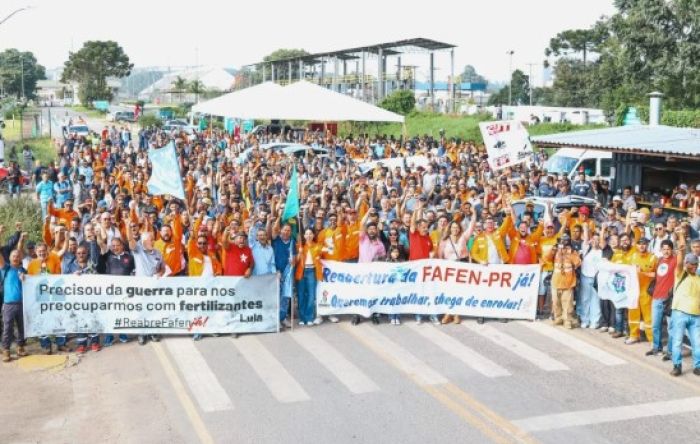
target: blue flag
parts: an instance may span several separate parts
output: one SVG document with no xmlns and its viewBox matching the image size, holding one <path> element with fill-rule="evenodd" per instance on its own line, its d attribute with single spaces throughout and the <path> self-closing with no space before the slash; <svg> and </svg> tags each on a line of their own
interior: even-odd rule
<svg viewBox="0 0 700 444">
<path fill-rule="evenodd" d="M 298 178 L 296 166 L 294 166 L 291 178 L 283 215 L 282 216 L 282 222 L 285 222 L 292 218 L 298 217 L 299 213 L 299 199 Z"/>
<path fill-rule="evenodd" d="M 152 166 L 151 176 L 147 184 L 149 194 L 154 195 L 161 195 L 168 194 L 180 199 L 184 200 L 185 196 L 176 150 L 173 141 L 161 149 L 149 149 L 148 156 Z"/>
</svg>

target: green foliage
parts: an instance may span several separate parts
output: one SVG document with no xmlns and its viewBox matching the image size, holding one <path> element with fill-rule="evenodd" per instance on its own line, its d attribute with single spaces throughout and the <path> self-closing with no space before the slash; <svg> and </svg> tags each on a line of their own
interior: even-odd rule
<svg viewBox="0 0 700 444">
<path fill-rule="evenodd" d="M 397 90 L 384 98 L 379 105 L 381 107 L 389 111 L 403 115 L 408 114 L 415 109 L 415 97 L 413 91 L 409 90 Z"/>
<path fill-rule="evenodd" d="M 174 92 L 177 92 L 179 95 L 180 101 L 182 101 L 182 94 L 187 91 L 189 85 L 188 84 L 187 80 L 179 76 L 177 76 L 175 80 L 172 82 L 171 86 Z"/>
<path fill-rule="evenodd" d="M 24 93 L 27 98 L 35 98 L 37 80 L 46 79 L 45 69 L 42 65 L 38 64 L 36 59 L 32 52 L 21 52 L 16 49 L 7 49 L 0 53 L 0 81 L 6 94 L 15 96 L 18 100 L 22 95 L 22 77 L 24 80 Z"/>
<path fill-rule="evenodd" d="M 511 104 L 529 104 L 529 78 L 523 71 L 516 69 L 512 74 L 511 80 L 512 90 L 512 99 Z M 509 105 L 508 101 L 509 95 L 509 85 L 506 85 L 496 93 L 490 96 L 488 104 L 491 105 Z"/>
<path fill-rule="evenodd" d="M 662 112 L 661 123 L 665 125 L 680 127 L 700 128 L 700 110 L 696 109 L 692 110 L 683 110 Z"/>
<path fill-rule="evenodd" d="M 552 105 L 563 106 L 581 103 L 585 106 L 602 108 L 611 116 L 621 104 L 648 103 L 647 93 L 656 90 L 664 92 L 666 107 L 678 109 L 694 109 L 700 106 L 700 2 L 693 0 L 616 0 L 617 13 L 608 18 L 602 19 L 589 29 L 564 31 L 553 38 L 545 52 L 547 56 L 563 56 L 555 64 L 555 84 Z M 583 68 L 575 68 L 579 53 L 583 56 Z M 599 54 L 595 60 L 586 62 L 589 51 Z"/>
<path fill-rule="evenodd" d="M 484 83 L 488 85 L 488 80 L 482 75 L 478 74 L 474 66 L 470 65 L 466 65 L 463 71 L 460 75 L 459 81 L 462 82 L 480 83 Z"/>
<path fill-rule="evenodd" d="M 139 125 L 143 128 L 154 126 L 159 128 L 163 126 L 163 122 L 157 115 L 151 114 L 145 114 L 140 116 L 138 121 Z"/>
<path fill-rule="evenodd" d="M 112 93 L 107 83 L 107 77 L 114 77 L 121 78 L 129 75 L 133 66 L 120 45 L 113 41 L 87 41 L 79 51 L 70 53 L 69 58 L 65 63 L 62 78 L 62 82 L 76 81 L 80 84 L 79 97 L 82 103 L 90 103 L 95 100 L 104 100 L 111 101 Z"/>
<path fill-rule="evenodd" d="M 40 204 L 30 197 L 22 197 L 18 199 L 8 199 L 0 208 L 0 225 L 4 225 L 6 233 L 1 241 L 4 244 L 7 239 L 14 231 L 16 222 L 22 222 L 22 230 L 28 233 L 28 239 L 36 242 L 41 240 L 42 231 L 41 214 Z"/>
</svg>

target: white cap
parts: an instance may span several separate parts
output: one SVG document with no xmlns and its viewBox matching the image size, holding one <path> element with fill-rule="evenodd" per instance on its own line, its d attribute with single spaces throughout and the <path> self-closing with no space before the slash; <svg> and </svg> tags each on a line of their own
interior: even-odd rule
<svg viewBox="0 0 700 444">
<path fill-rule="evenodd" d="M 687 184 L 680 184 L 679 188 L 683 190 L 688 190 L 688 188 Z"/>
<path fill-rule="evenodd" d="M 615 201 L 622 201 L 622 200 L 621 196 L 617 195 L 615 195 L 612 200 Z"/>
</svg>

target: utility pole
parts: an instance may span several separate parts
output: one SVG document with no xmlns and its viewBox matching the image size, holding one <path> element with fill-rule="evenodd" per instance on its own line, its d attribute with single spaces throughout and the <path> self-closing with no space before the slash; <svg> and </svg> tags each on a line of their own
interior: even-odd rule
<svg viewBox="0 0 700 444">
<path fill-rule="evenodd" d="M 539 65 L 535 63 L 526 63 L 529 68 L 528 86 L 529 88 L 529 105 L 533 107 L 533 81 L 532 72 L 533 66 Z"/>
<path fill-rule="evenodd" d="M 509 68 L 508 75 L 509 89 L 508 102 L 508 106 L 512 106 L 512 60 L 514 52 L 514 50 L 510 50 L 505 54 L 509 55 Z"/>
</svg>

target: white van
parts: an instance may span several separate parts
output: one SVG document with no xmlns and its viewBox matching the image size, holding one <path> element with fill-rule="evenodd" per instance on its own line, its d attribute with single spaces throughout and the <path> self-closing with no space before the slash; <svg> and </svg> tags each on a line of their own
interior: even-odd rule
<svg viewBox="0 0 700 444">
<path fill-rule="evenodd" d="M 612 153 L 610 152 L 582 149 L 566 148 L 560 148 L 550 157 L 545 164 L 545 168 L 548 173 L 553 173 L 567 176 L 571 180 L 575 180 L 577 173 L 583 170 L 588 178 L 604 180 L 611 182 L 614 178 L 614 169 L 612 166 Z"/>
</svg>

